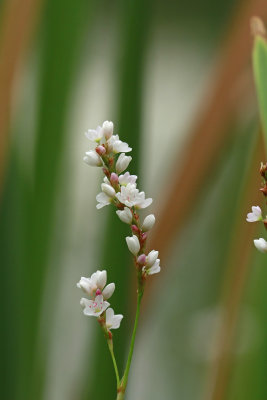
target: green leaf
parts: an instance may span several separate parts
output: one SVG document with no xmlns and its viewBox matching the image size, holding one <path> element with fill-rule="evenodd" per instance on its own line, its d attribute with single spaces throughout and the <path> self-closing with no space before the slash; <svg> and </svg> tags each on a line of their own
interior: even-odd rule
<svg viewBox="0 0 267 400">
<path fill-rule="evenodd" d="M 254 75 L 256 86 L 259 104 L 262 125 L 264 133 L 265 147 L 267 152 L 267 43 L 262 37 L 258 36 L 255 39 L 253 54 L 253 65 Z"/>
</svg>

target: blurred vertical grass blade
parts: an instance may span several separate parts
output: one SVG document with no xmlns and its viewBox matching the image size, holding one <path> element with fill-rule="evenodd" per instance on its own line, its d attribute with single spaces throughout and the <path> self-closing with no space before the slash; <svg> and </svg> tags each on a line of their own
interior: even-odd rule
<svg viewBox="0 0 267 400">
<path fill-rule="evenodd" d="M 116 129 L 122 139 L 130 144 L 133 149 L 132 155 L 133 159 L 129 168 L 130 172 L 138 174 L 141 134 L 142 104 L 142 92 L 144 72 L 145 54 L 150 17 L 150 0 L 128 0 L 121 2 L 121 27 L 120 36 L 122 40 L 122 53 L 118 55 L 121 61 L 119 68 L 119 77 L 118 122 Z M 132 289 L 134 276 L 130 267 L 131 263 L 131 258 L 124 239 L 129 233 L 129 228 L 120 222 L 113 208 L 109 213 L 103 245 L 104 253 L 102 259 L 102 266 L 108 269 L 109 281 L 116 282 L 116 290 L 112 298 L 112 305 L 115 311 L 124 315 L 124 319 L 119 330 L 114 332 L 114 349 L 121 376 L 125 365 L 125 352 L 127 351 L 133 324 L 130 317 L 130 303 L 132 299 Z M 85 388 L 84 399 L 105 398 L 115 398 L 116 390 L 116 384 L 114 372 L 105 341 L 98 329 L 94 346 L 95 355 L 94 360 L 90 360 L 91 373 Z"/>
<path fill-rule="evenodd" d="M 45 359 L 46 351 L 42 348 L 42 361 L 38 352 L 37 340 L 40 317 L 40 311 L 51 241 L 53 234 L 54 209 L 59 183 L 61 162 L 65 140 L 66 119 L 68 110 L 69 102 L 79 55 L 80 45 L 85 32 L 85 27 L 88 23 L 89 11 L 89 4 L 87 0 L 76 1 L 72 0 L 47 0 L 44 9 L 44 18 L 41 32 L 40 51 L 41 64 L 40 86 L 37 123 L 34 169 L 34 187 L 27 212 L 28 224 L 26 231 L 27 242 L 24 255 L 23 296 L 21 300 L 23 306 L 22 321 L 23 332 L 22 339 L 22 354 L 20 360 L 20 399 L 41 398 Z"/>
<path fill-rule="evenodd" d="M 18 301 L 23 293 L 23 289 L 21 286 L 21 261 L 23 242 L 23 232 L 25 213 L 25 199 L 23 196 L 29 187 L 29 183 L 24 176 L 15 151 L 11 151 L 10 158 L 12 161 L 6 171 L 6 177 L 2 195 L 0 213 L 0 254 L 1 278 L 2 288 L 0 294 L 0 305 L 1 319 L 0 342 L 1 366 L 0 370 L 1 396 L 4 399 L 19 399 L 17 387 L 19 372 L 19 337 L 21 333 L 21 327 L 19 323 L 19 315 L 21 311 L 21 307 Z"/>
<path fill-rule="evenodd" d="M 262 22 L 257 18 L 253 18 L 252 23 L 254 21 L 256 32 L 253 51 L 253 68 L 256 87 L 259 104 L 260 114 L 263 128 L 265 143 L 266 153 L 267 151 L 267 43 L 265 37 L 260 35 L 257 29 L 264 29 Z"/>
<path fill-rule="evenodd" d="M 263 144 L 259 137 L 259 133 L 254 135 L 255 139 L 251 142 L 248 156 L 246 162 L 242 176 L 242 186 L 238 198 L 238 206 L 236 210 L 236 215 L 233 219 L 233 227 L 230 235 L 232 239 L 230 242 L 228 259 L 226 263 L 225 275 L 223 280 L 222 297 L 221 303 L 223 312 L 222 316 L 223 320 L 217 345 L 217 355 L 215 365 L 211 366 L 209 387 L 213 388 L 211 398 L 215 400 L 221 400 L 226 398 L 229 389 L 234 358 L 237 345 L 235 338 L 237 333 L 243 301 L 251 270 L 251 254 L 254 250 L 253 239 L 255 232 L 256 224 L 246 224 L 245 220 L 245 216 L 252 204 L 257 204 L 261 198 L 258 188 L 259 182 L 258 165 L 262 152 Z M 247 225 L 245 230 L 243 225 Z"/>
</svg>

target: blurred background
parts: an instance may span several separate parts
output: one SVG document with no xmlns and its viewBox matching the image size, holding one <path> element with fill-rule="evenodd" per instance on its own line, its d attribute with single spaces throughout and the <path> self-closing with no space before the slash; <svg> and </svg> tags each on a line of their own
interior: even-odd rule
<svg viewBox="0 0 267 400">
<path fill-rule="evenodd" d="M 100 191 L 101 171 L 84 165 L 82 158 L 89 145 L 83 133 L 108 119 L 114 121 L 116 133 L 133 148 L 133 160 L 128 170 L 138 175 L 139 188 L 155 199 L 149 210 L 156 214 L 157 222 L 150 237 L 149 248 L 160 250 L 162 273 L 149 279 L 142 307 L 142 314 L 126 397 L 130 400 L 157 400 L 168 399 L 197 400 L 267 400 L 267 326 L 266 257 L 255 250 L 252 239 L 263 234 L 244 221 L 251 205 L 263 205 L 263 200 L 259 195 L 260 179 L 258 168 L 264 157 L 251 64 L 252 39 L 249 24 L 251 16 L 256 15 L 267 21 L 267 4 L 265 0 L 186 1 L 150 0 L 97 1 L 93 0 L 1 0 L 0 5 L 0 245 L 1 289 L 0 294 L 1 398 L 7 400 L 68 400 L 115 399 L 115 377 L 107 345 L 96 321 L 83 316 L 79 303 L 81 292 L 75 287 L 81 276 L 89 276 L 98 268 L 108 269 L 108 282 L 115 282 L 117 288 L 111 300 L 115 312 L 124 314 L 121 328 L 114 332 L 115 352 L 121 374 L 125 362 L 135 313 L 135 285 L 131 261 L 124 238 L 128 232 L 110 207 L 97 212 L 95 196 Z"/>
</svg>

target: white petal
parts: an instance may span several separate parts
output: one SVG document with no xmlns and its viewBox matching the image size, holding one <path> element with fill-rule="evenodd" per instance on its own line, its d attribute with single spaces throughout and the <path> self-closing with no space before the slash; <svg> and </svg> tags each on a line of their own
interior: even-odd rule
<svg viewBox="0 0 267 400">
<path fill-rule="evenodd" d="M 119 314 L 116 315 L 115 314 L 112 320 L 112 326 L 108 329 L 118 329 L 120 326 L 121 320 L 123 319 L 123 315 Z"/>
<path fill-rule="evenodd" d="M 262 238 L 258 238 L 260 239 L 255 239 L 254 242 L 255 247 L 261 252 L 263 253 L 267 253 L 267 242 Z"/>
<path fill-rule="evenodd" d="M 152 204 L 153 200 L 152 198 L 148 198 L 136 204 L 136 208 L 140 208 L 142 209 L 146 208 Z"/>
<path fill-rule="evenodd" d="M 147 273 L 150 275 L 160 272 L 161 268 L 160 265 L 160 261 L 158 258 L 155 263 L 152 266 L 152 267 L 147 270 Z"/>
<path fill-rule="evenodd" d="M 124 210 L 117 210 L 116 213 L 121 220 L 121 221 L 125 223 L 130 224 L 132 223 L 132 214 L 129 208 L 128 207 L 124 207 Z"/>
<path fill-rule="evenodd" d="M 146 265 L 150 267 L 155 263 L 158 257 L 159 252 L 154 250 L 150 251 L 150 252 L 147 257 Z"/>
</svg>

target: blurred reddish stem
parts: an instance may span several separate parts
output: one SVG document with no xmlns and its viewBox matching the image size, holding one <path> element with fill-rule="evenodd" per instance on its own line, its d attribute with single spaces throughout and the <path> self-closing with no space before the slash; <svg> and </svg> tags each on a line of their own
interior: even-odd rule
<svg viewBox="0 0 267 400">
<path fill-rule="evenodd" d="M 172 166 L 173 176 L 168 180 L 173 184 L 168 190 L 167 199 L 159 213 L 158 220 L 151 237 L 150 246 L 159 250 L 164 264 L 164 259 L 174 239 L 184 223 L 203 184 L 219 154 L 223 145 L 227 139 L 226 135 L 229 130 L 226 129 L 233 116 L 240 107 L 244 99 L 251 98 L 252 72 L 245 87 L 240 89 L 240 85 L 249 65 L 253 43 L 249 27 L 250 16 L 257 15 L 264 19 L 267 15 L 267 4 L 266 0 L 241 1 L 232 22 L 232 25 L 228 31 L 228 36 L 219 54 L 218 70 L 207 100 L 200 103 L 206 105 L 205 109 L 199 115 L 189 136 L 191 140 L 185 151 L 186 155 L 182 166 L 179 164 Z"/>
<path fill-rule="evenodd" d="M 1 196 L 4 177 L 4 172 L 7 159 L 8 134 L 10 111 L 13 85 L 16 74 L 18 72 L 19 66 L 25 52 L 39 12 L 41 0 L 7 0 L 2 4 L 1 17 L 0 44 L 0 196 Z"/>
</svg>

